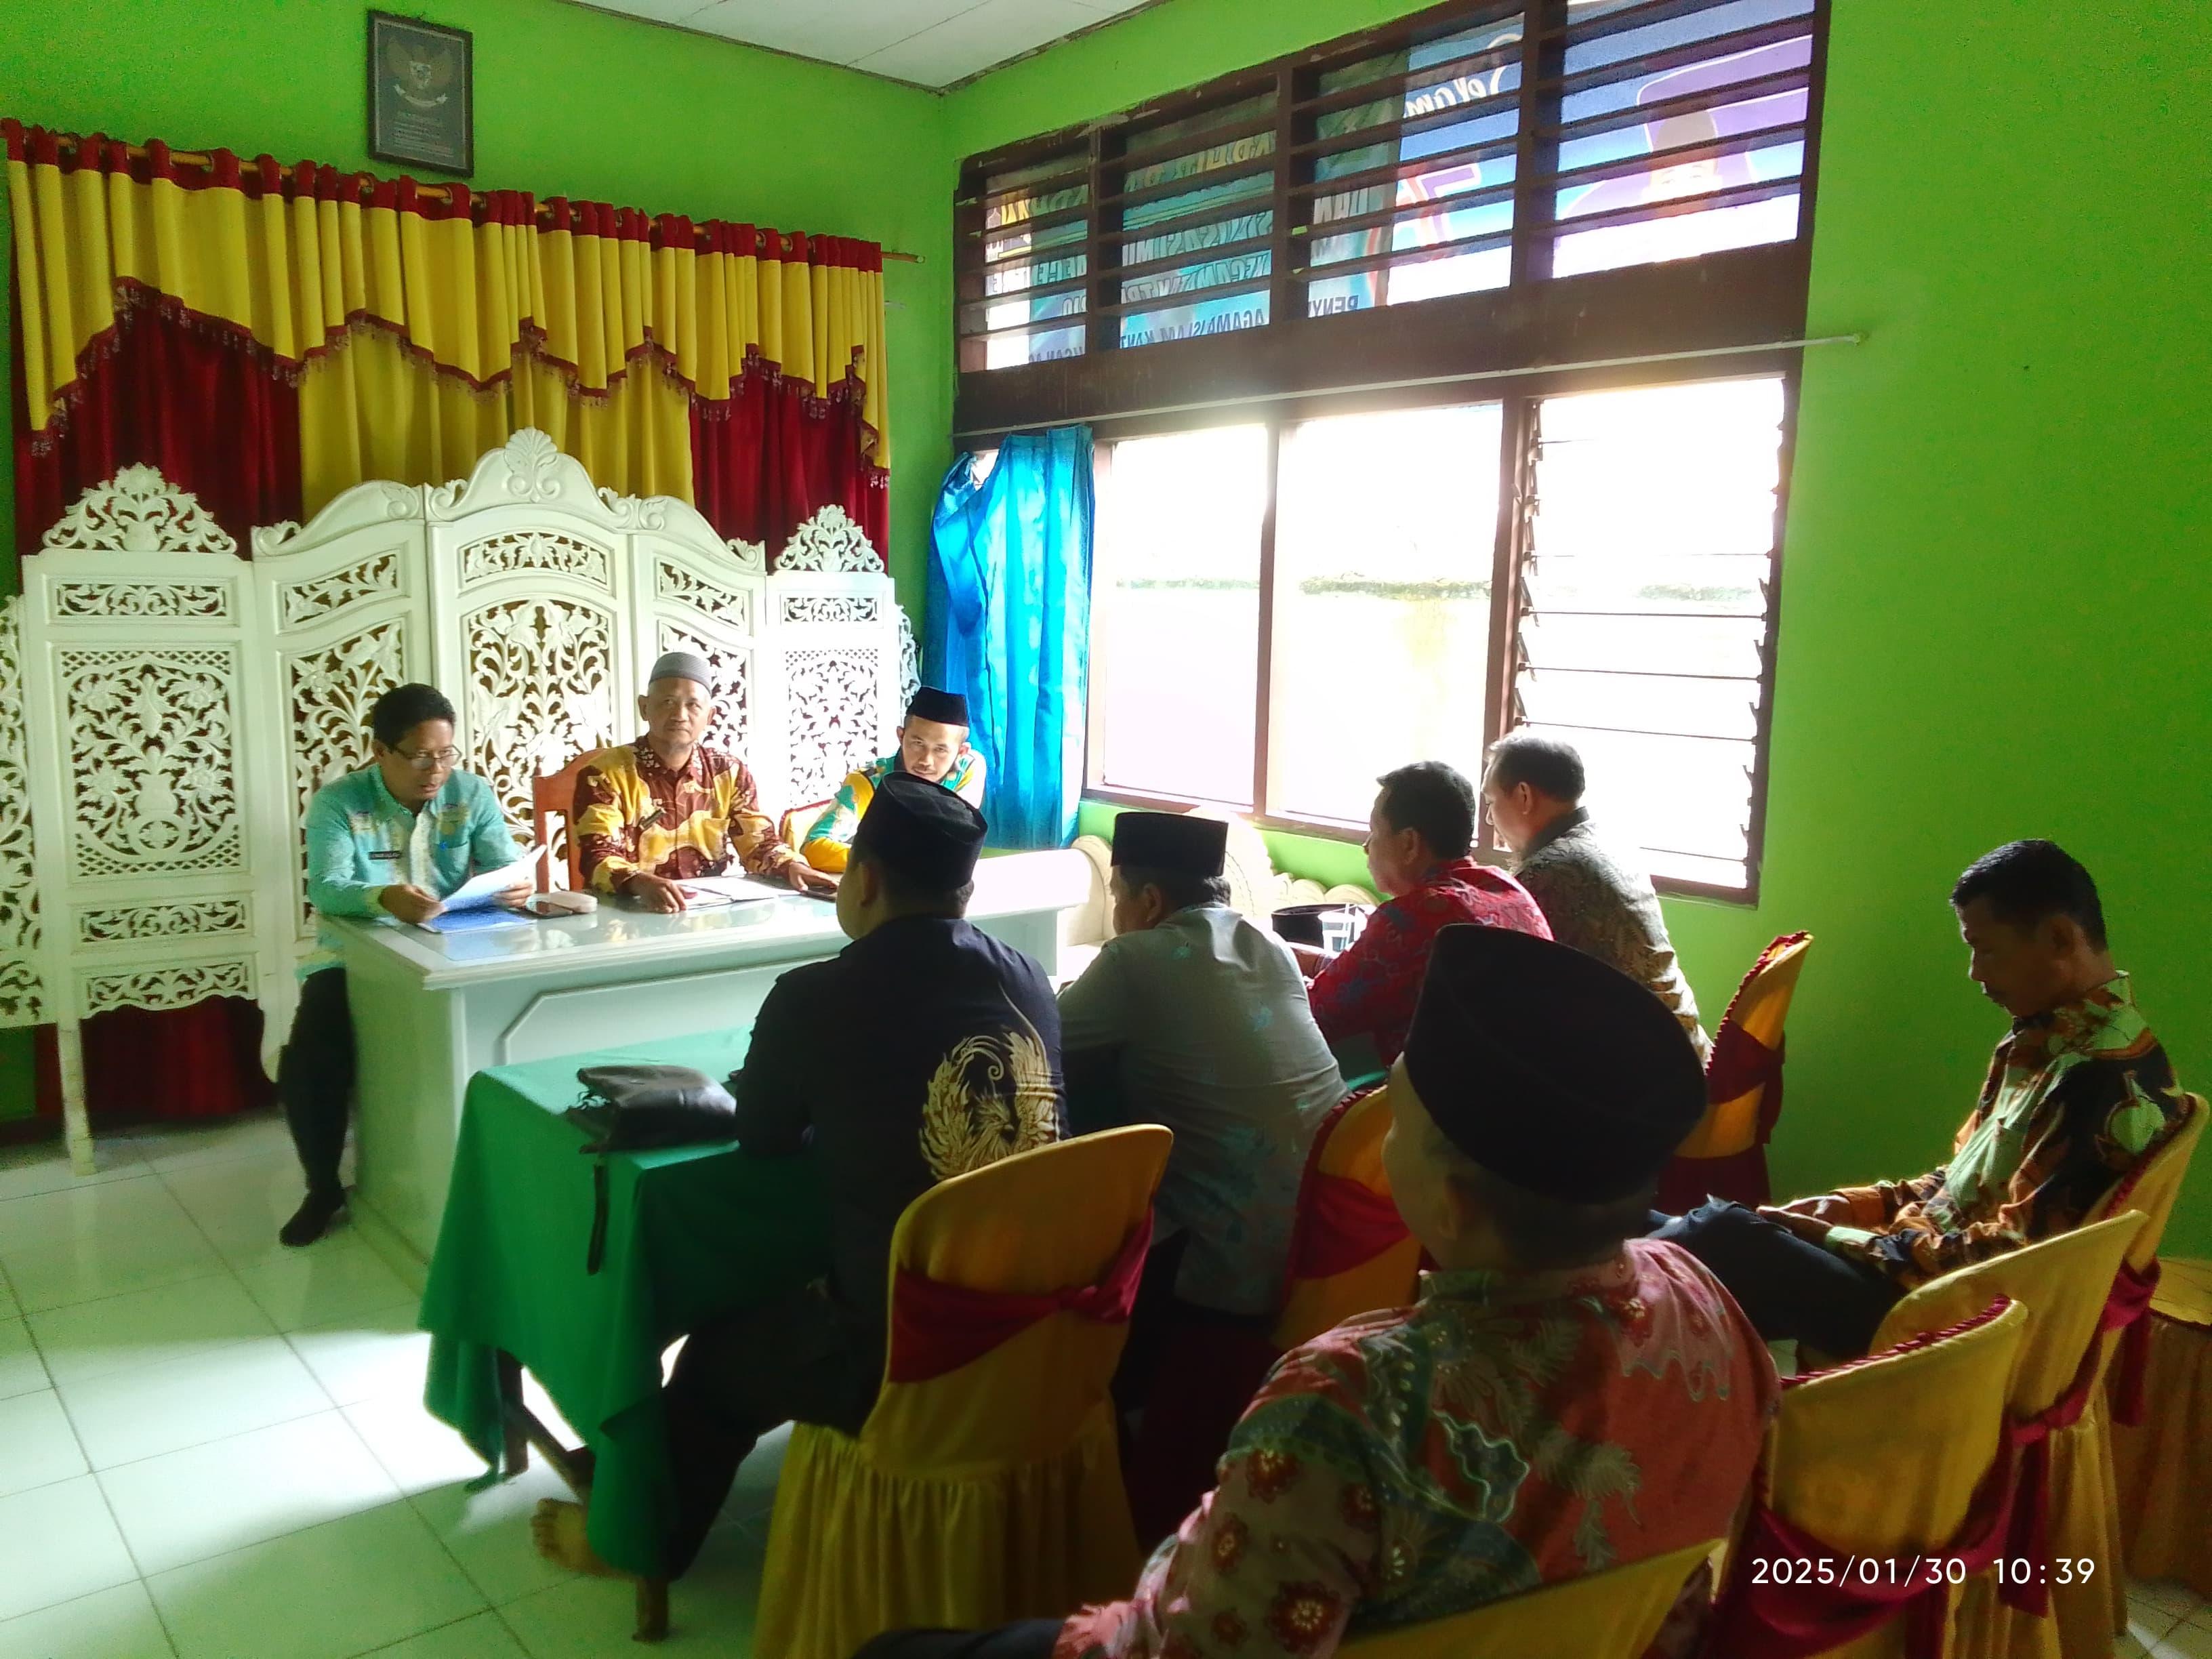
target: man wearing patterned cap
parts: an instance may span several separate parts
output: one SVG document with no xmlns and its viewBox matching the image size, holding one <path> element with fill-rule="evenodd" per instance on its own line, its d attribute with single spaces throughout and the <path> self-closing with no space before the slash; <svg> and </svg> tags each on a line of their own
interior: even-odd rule
<svg viewBox="0 0 2212 1659">
<path fill-rule="evenodd" d="M 831 800 L 801 839 L 799 852 L 812 869 L 835 874 L 845 870 L 854 833 L 885 777 L 901 772 L 948 788 L 980 810 L 984 800 L 986 769 L 983 758 L 967 745 L 970 718 L 964 695 L 925 685 L 918 688 L 896 732 L 900 749 L 849 773 Z"/>
<path fill-rule="evenodd" d="M 1048 982 L 1038 963 L 963 920 L 985 830 L 981 813 L 946 789 L 914 777 L 888 777 L 856 836 L 836 901 L 839 924 L 853 941 L 836 957 L 791 969 L 778 978 L 759 1011 L 744 1068 L 730 1079 L 740 1149 L 751 1157 L 786 1157 L 811 1147 L 829 1199 L 831 1267 L 826 1283 L 722 1316 L 691 1332 L 662 1396 L 675 1490 L 663 1554 L 672 1577 L 687 1568 L 722 1507 L 736 1471 L 761 1434 L 793 1419 L 857 1433 L 872 1410 L 884 1369 L 890 1250 L 895 1228 L 908 1204 L 938 1182 L 1059 1139 L 1063 1129 L 1059 1018 Z M 541 1503 L 532 1527 L 539 1552 L 577 1571 L 599 1571 L 577 1505 Z"/>
<path fill-rule="evenodd" d="M 647 731 L 634 742 L 597 751 L 578 779 L 569 823 L 586 886 L 601 894 L 624 896 L 645 909 L 672 913 L 686 908 L 682 880 L 726 872 L 733 860 L 749 875 L 780 878 L 799 890 L 831 885 L 785 846 L 760 803 L 754 778 L 742 760 L 704 744 L 714 713 L 710 669 L 692 652 L 670 651 L 655 661 L 638 708 Z"/>
<path fill-rule="evenodd" d="M 1576 950 L 1505 929 L 1457 924 L 1439 932 L 1407 1044 L 1387 1083 L 1392 1122 L 1382 1152 L 1396 1205 L 1435 1262 L 1413 1305 L 1352 1320 L 1285 1357 L 1237 1426 L 1213 1490 L 1152 1556 L 1130 1599 L 990 1632 L 901 1632 L 863 1648 L 864 1659 L 1326 1659 L 1345 1643 L 1454 1616 L 1493 1601 L 1726 1535 L 1752 1477 L 1778 1385 L 1759 1337 L 1715 1279 L 1683 1250 L 1636 1237 L 1658 1174 L 1704 1109 L 1703 1079 L 1687 1038 L 1668 1010 L 1635 981 Z M 1667 1634 L 1686 1650 L 1707 1585 L 1700 1566 Z"/>
</svg>

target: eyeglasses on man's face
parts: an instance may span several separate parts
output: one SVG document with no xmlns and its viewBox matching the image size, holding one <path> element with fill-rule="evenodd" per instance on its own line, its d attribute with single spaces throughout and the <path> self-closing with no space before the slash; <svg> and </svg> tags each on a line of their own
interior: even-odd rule
<svg viewBox="0 0 2212 1659">
<path fill-rule="evenodd" d="M 421 772 L 451 769 L 457 765 L 461 757 L 458 748 L 450 746 L 436 750 L 408 750 L 404 749 L 394 749 L 393 752 L 402 757 L 413 769 Z"/>
</svg>

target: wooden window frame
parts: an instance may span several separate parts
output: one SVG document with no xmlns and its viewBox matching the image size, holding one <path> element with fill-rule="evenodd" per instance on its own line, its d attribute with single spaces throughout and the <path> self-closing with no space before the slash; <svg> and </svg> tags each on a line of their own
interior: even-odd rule
<svg viewBox="0 0 2212 1659">
<path fill-rule="evenodd" d="M 1511 278 L 1500 289 L 1316 317 L 1306 316 L 1293 250 L 1318 193 L 1294 161 L 1315 135 L 1301 126 L 1299 105 L 1326 67 L 1397 49 L 1443 25 L 1478 26 L 1502 9 L 1455 0 L 1107 118 L 971 157 L 962 167 L 955 230 L 981 235 L 980 180 L 1081 148 L 1089 187 L 1087 237 L 1054 252 L 1085 252 L 1085 349 L 1082 356 L 957 374 L 953 436 L 975 447 L 1015 430 L 1085 422 L 1097 437 L 1101 502 L 1109 498 L 1113 443 L 1230 424 L 1266 426 L 1268 481 L 1260 532 L 1260 605 L 1251 807 L 1237 809 L 1262 828 L 1357 844 L 1365 825 L 1274 811 L 1269 738 L 1274 687 L 1274 562 L 1279 460 L 1285 428 L 1318 416 L 1492 402 L 1502 404 L 1498 511 L 1492 550 L 1492 616 L 1482 718 L 1485 750 L 1511 725 L 1520 628 L 1528 607 L 1519 578 L 1530 544 L 1534 411 L 1546 397 L 1724 379 L 1781 377 L 1784 408 L 1741 888 L 1656 877 L 1662 892 L 1753 907 L 1759 902 L 1782 604 L 1783 548 L 1795 448 L 1806 311 L 1832 0 L 1814 0 L 1797 236 L 1794 240 L 1555 279 L 1547 270 L 1567 0 L 1527 0 L 1516 133 Z M 1246 331 L 1121 348 L 1118 221 L 1098 209 L 1134 133 L 1262 92 L 1273 85 L 1277 157 L 1270 232 L 1269 324 Z M 1091 781 L 1103 744 L 1101 658 L 1094 654 L 1084 798 L 1117 805 L 1174 811 L 1223 803 L 1103 786 Z M 1494 863 L 1505 858 L 1486 821 L 1479 826 L 1477 855 Z M 956 258 L 956 361 L 958 311 L 976 301 Z M 1205 146 L 1177 141 L 1149 152 L 1155 160 Z M 1256 213 L 1269 198 L 1255 197 L 1237 210 Z"/>
<path fill-rule="evenodd" d="M 1096 782 L 1093 762 L 1105 749 L 1103 684 L 1111 658 L 1093 652 L 1083 798 L 1121 807 L 1179 811 L 1196 806 L 1229 806 L 1261 828 L 1356 844 L 1366 835 L 1364 823 L 1277 811 L 1271 764 L 1273 712 L 1279 668 L 1273 652 L 1276 531 L 1280 450 L 1285 429 L 1318 417 L 1493 402 L 1501 404 L 1498 507 L 1491 552 L 1491 617 L 1481 734 L 1485 750 L 1515 724 L 1513 684 L 1520 665 L 1518 640 L 1528 608 L 1521 575 L 1531 544 L 1535 412 L 1543 399 L 1575 392 L 1648 388 L 1722 379 L 1779 378 L 1784 397 L 1774 530 L 1766 572 L 1753 763 L 1748 804 L 1745 884 L 1736 887 L 1655 875 L 1655 885 L 1663 893 L 1754 906 L 1759 903 L 1782 599 L 1783 548 L 1796 437 L 1802 351 L 1743 356 L 1719 373 L 1703 362 L 1616 370 L 1536 373 L 1510 383 L 1510 390 L 1443 388 L 1418 398 L 1401 393 L 1331 398 L 1242 412 L 1233 420 L 1191 421 L 1122 428 L 1102 435 L 1097 449 L 1097 500 L 1109 499 L 1115 442 L 1128 438 L 1168 435 L 1218 424 L 1263 425 L 1267 430 L 1267 488 L 1259 533 L 1259 636 L 1254 687 L 1254 768 L 1249 805 L 1114 787 Z M 1497 865 L 1509 859 L 1486 819 L 1478 824 L 1477 857 Z"/>
</svg>

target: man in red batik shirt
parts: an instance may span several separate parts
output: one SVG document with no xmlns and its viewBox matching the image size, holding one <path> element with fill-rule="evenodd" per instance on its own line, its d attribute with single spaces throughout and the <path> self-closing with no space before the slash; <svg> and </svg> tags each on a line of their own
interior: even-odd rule
<svg viewBox="0 0 2212 1659">
<path fill-rule="evenodd" d="M 1374 912 L 1360 938 L 1310 981 L 1310 1002 L 1316 1021 L 1332 1046 L 1369 1038 L 1383 1066 L 1392 1064 L 1403 1048 L 1433 941 L 1441 928 L 1459 922 L 1499 927 L 1550 939 L 1552 933 L 1540 908 L 1513 878 L 1471 859 L 1476 820 L 1476 790 L 1466 777 L 1443 763 L 1420 761 L 1382 775 L 1364 846 L 1370 877 L 1388 901 Z"/>
</svg>

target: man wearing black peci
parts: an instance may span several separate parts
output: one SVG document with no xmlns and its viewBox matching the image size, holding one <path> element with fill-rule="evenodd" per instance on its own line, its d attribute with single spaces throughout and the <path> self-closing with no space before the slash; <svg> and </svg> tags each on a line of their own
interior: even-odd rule
<svg viewBox="0 0 2212 1659">
<path fill-rule="evenodd" d="M 809 1149 L 821 1161 L 831 1208 L 831 1270 L 825 1283 L 723 1316 L 690 1334 L 663 1396 L 677 1492 L 664 1553 L 670 1577 L 688 1568 L 759 1435 L 789 1419 L 858 1431 L 873 1406 L 884 1363 L 889 1260 L 895 1226 L 908 1204 L 938 1182 L 1060 1139 L 1063 1127 L 1059 1016 L 1048 981 L 1036 963 L 963 920 L 986 827 L 981 813 L 951 791 L 908 775 L 885 778 L 857 832 L 836 902 L 840 925 L 854 942 L 833 959 L 793 969 L 780 978 L 760 1008 L 744 1067 L 730 1080 L 743 1153 L 781 1158 Z M 605 1571 L 588 1546 L 580 1505 L 544 1501 L 532 1524 L 539 1553 L 575 1571 Z"/>
</svg>

